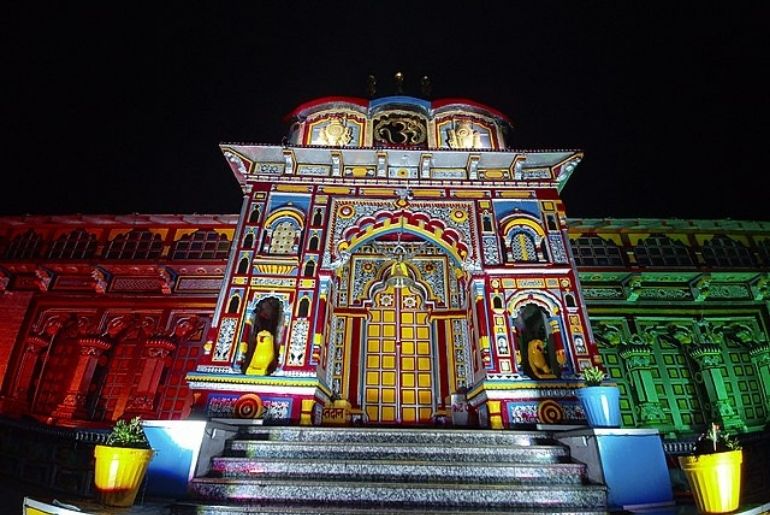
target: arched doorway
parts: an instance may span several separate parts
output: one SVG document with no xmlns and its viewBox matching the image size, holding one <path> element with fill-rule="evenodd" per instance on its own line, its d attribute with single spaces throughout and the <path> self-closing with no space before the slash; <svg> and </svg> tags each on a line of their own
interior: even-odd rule
<svg viewBox="0 0 770 515">
<path fill-rule="evenodd" d="M 385 288 L 375 294 L 370 308 L 365 336 L 365 351 L 363 355 L 363 408 L 370 424 L 430 424 L 432 420 L 436 404 L 434 372 L 434 352 L 431 337 L 431 330 L 423 294 L 414 286 L 398 287 L 386 284 Z"/>
</svg>

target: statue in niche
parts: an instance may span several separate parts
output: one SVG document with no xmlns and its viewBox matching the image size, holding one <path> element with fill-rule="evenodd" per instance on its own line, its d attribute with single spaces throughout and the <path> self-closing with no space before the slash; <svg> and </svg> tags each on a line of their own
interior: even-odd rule
<svg viewBox="0 0 770 515">
<path fill-rule="evenodd" d="M 539 379 L 552 378 L 556 378 L 556 377 L 548 363 L 548 358 L 546 352 L 546 345 L 544 341 L 539 339 L 533 339 L 528 342 L 527 348 L 529 364 L 534 376 Z"/>
<path fill-rule="evenodd" d="M 241 351 L 244 357 L 244 363 L 248 364 L 243 372 L 247 375 L 257 375 L 264 376 L 269 375 L 275 370 L 280 353 L 276 347 L 276 336 L 282 316 L 282 304 L 276 297 L 270 297 L 261 300 L 256 306 L 253 324 L 253 329 L 256 333 L 250 346 L 247 341 L 241 342 Z"/>
<path fill-rule="evenodd" d="M 524 359 L 523 368 L 525 372 L 529 377 L 537 379 L 554 379 L 559 377 L 564 356 L 557 353 L 553 347 L 551 337 L 547 329 L 547 316 L 543 309 L 533 304 L 528 304 L 521 308 L 515 322 L 516 332 L 519 336 L 520 349 Z M 520 359 L 517 354 L 517 361 Z"/>
<path fill-rule="evenodd" d="M 349 144 L 352 139 L 352 132 L 350 127 L 345 127 L 338 118 L 332 118 L 327 125 L 326 125 L 319 130 L 319 143 L 323 145 L 334 146 L 343 146 Z"/>
<path fill-rule="evenodd" d="M 454 128 L 448 130 L 448 138 L 447 142 L 450 148 L 482 148 L 482 145 L 479 131 L 473 129 L 472 124 L 468 121 L 459 121 Z"/>
<path fill-rule="evenodd" d="M 276 358 L 273 335 L 268 330 L 262 330 L 256 335 L 254 349 L 251 359 L 245 373 L 247 375 L 261 375 L 259 376 L 269 375 L 268 371 L 274 364 Z"/>
</svg>

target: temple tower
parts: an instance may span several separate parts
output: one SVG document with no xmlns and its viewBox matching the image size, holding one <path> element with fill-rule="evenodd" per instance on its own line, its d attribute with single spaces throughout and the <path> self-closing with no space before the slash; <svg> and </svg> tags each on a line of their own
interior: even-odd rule
<svg viewBox="0 0 770 515">
<path fill-rule="evenodd" d="M 333 411 L 324 417 L 324 407 L 344 406 L 345 422 L 378 425 L 427 425 L 451 423 L 453 410 L 470 408 L 469 425 L 501 428 L 523 423 L 567 423 L 580 421 L 583 416 L 573 395 L 578 371 L 599 362 L 568 243 L 564 210 L 559 193 L 583 155 L 573 150 L 520 151 L 507 148 L 510 120 L 492 108 L 465 99 L 424 100 L 404 95 L 370 100 L 338 97 L 324 98 L 301 105 L 290 116 L 292 126 L 286 145 L 221 144 L 222 151 L 243 191 L 244 199 L 204 358 L 187 378 L 195 392 L 196 409 L 209 417 L 263 417 L 274 422 L 311 425 L 337 420 Z"/>
</svg>

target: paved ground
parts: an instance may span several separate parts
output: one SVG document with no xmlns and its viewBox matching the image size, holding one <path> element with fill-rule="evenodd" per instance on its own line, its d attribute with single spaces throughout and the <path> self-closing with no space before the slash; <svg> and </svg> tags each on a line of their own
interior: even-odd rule
<svg viewBox="0 0 770 515">
<path fill-rule="evenodd" d="M 51 504 L 55 499 L 78 508 L 83 512 L 90 515 L 166 515 L 170 513 L 169 505 L 172 501 L 166 500 L 137 499 L 137 503 L 132 508 L 108 508 L 101 505 L 94 500 L 74 497 L 66 494 L 58 495 L 40 487 L 28 484 L 3 475 L 0 479 L 0 514 L 7 515 L 22 514 L 23 499 L 27 497 Z"/>
</svg>

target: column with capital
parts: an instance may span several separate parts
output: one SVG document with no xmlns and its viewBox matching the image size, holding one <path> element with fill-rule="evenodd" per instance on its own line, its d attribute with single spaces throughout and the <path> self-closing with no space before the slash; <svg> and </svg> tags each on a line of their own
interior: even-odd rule
<svg viewBox="0 0 770 515">
<path fill-rule="evenodd" d="M 665 416 L 656 391 L 651 370 L 652 350 L 650 345 L 643 343 L 632 343 L 619 346 L 619 354 L 624 361 L 631 377 L 631 382 L 637 397 L 637 409 L 640 425 L 644 427 L 658 427 L 664 423 Z"/>
<path fill-rule="evenodd" d="M 770 423 L 770 345 L 766 342 L 762 342 L 753 345 L 750 351 L 751 360 L 757 371 L 762 389 L 765 411 L 765 420 Z"/>
<path fill-rule="evenodd" d="M 141 416 L 146 418 L 155 416 L 155 399 L 163 371 L 167 364 L 167 358 L 176 348 L 174 342 L 166 336 L 156 336 L 150 338 L 145 342 L 142 354 L 141 368 L 138 374 L 139 379 L 131 394 L 131 397 L 124 413 L 117 416 L 128 417 Z"/>
<path fill-rule="evenodd" d="M 86 407 L 86 400 L 93 375 L 99 360 L 103 353 L 111 348 L 111 343 L 101 336 L 86 336 L 78 339 L 78 344 L 80 352 L 77 363 L 73 372 L 64 398 L 53 412 L 52 417 L 56 419 L 70 419 L 87 418 Z"/>
<path fill-rule="evenodd" d="M 745 423 L 730 403 L 721 369 L 721 347 L 713 344 L 691 344 L 687 350 L 690 356 L 697 364 L 701 372 L 703 381 L 711 406 L 711 415 L 712 421 L 718 423 L 725 429 L 740 429 L 745 428 Z"/>
</svg>

